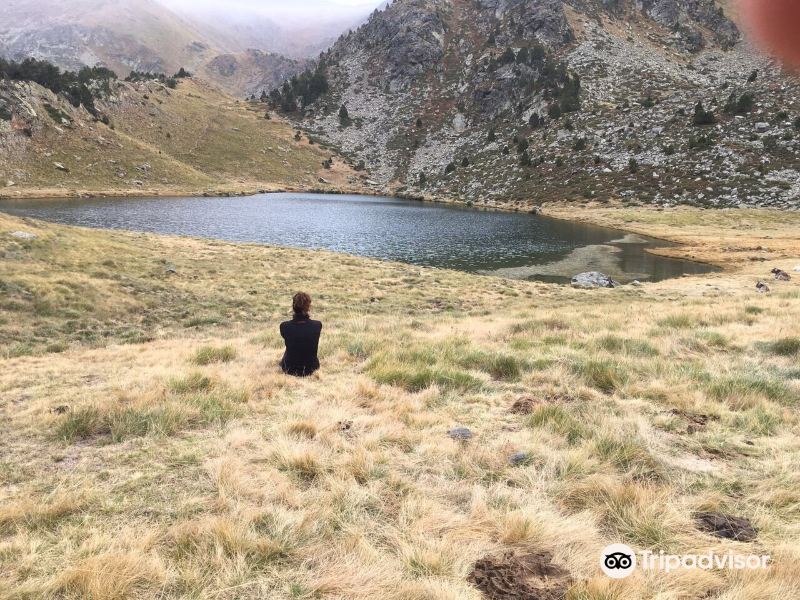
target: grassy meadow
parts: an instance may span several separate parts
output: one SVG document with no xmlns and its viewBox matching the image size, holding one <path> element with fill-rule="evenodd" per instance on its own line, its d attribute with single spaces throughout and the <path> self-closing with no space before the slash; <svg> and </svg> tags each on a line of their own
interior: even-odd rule
<svg viewBox="0 0 800 600">
<path fill-rule="evenodd" d="M 306 136 L 298 137 L 290 124 L 276 115 L 266 119 L 266 104 L 237 100 L 200 80 L 183 78 L 174 90 L 158 82 L 120 83 L 114 88 L 115 100 L 102 103 L 101 108 L 110 118 L 108 125 L 89 119 L 89 115 L 35 85 L 31 86 L 30 101 L 38 114 L 30 137 L 7 130 L 0 133 L 0 198 L 74 197 L 84 195 L 135 196 L 241 193 L 262 190 L 324 189 L 329 191 L 364 189 L 358 174 L 337 157 L 330 169 L 322 164 L 335 153 L 310 141 Z"/>
<path fill-rule="evenodd" d="M 285 599 L 478 600 L 484 596 L 468 580 L 477 560 L 510 552 L 546 553 L 569 574 L 561 592 L 537 596 L 545 600 L 764 600 L 800 598 L 800 272 L 789 282 L 771 281 L 770 269 L 800 266 L 800 214 L 586 208 L 580 218 L 685 242 L 687 247 L 664 250 L 718 263 L 724 272 L 634 287 L 588 291 L 375 261 L 329 253 L 71 228 L 0 216 L 0 599 Z M 769 571 L 637 572 L 626 580 L 610 580 L 599 570 L 600 549 L 617 542 L 656 552 L 770 554 Z M 315 316 L 324 321 L 320 373 L 304 381 L 280 375 L 281 342 L 277 327 L 298 288 L 313 294 Z M 759 531 L 753 542 L 723 540 L 700 530 L 692 515 L 699 511 L 718 511 L 748 518 Z M 467 426 L 475 435 L 471 440 L 451 440 L 448 430 Z M 769 282 L 770 294 L 756 293 L 757 280 Z M 34 233 L 32 241 L 11 236 L 17 230 Z M 554 206 L 549 213 L 566 217 L 568 208 Z"/>
</svg>

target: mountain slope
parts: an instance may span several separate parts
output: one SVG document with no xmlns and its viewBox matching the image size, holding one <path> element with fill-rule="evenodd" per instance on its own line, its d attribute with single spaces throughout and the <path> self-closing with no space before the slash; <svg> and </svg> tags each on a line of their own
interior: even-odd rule
<svg viewBox="0 0 800 600">
<path fill-rule="evenodd" d="M 0 39 L 10 58 L 19 59 L 31 57 L 47 60 L 67 69 L 77 69 L 84 65 L 102 64 L 123 75 L 133 70 L 173 73 L 180 67 L 194 68 L 226 49 L 219 40 L 197 29 L 153 0 L 35 0 L 8 0 L 4 9 L 3 24 L 0 28 Z"/>
<path fill-rule="evenodd" d="M 142 194 L 196 193 L 207 191 L 235 192 L 279 188 L 336 188 L 357 186 L 357 180 L 343 162 L 335 158 L 331 170 L 322 166 L 332 153 L 297 137 L 286 121 L 265 119 L 263 104 L 240 102 L 199 81 L 185 79 L 173 90 L 155 80 L 134 83 L 122 82 L 112 85 L 112 94 L 94 103 L 108 125 L 34 83 L 0 82 L 0 182 L 3 196 L 72 195 L 81 193 Z"/>
<path fill-rule="evenodd" d="M 176 4 L 163 0 L 8 0 L 4 4 L 0 30 L 0 56 L 16 60 L 32 57 L 49 61 L 64 69 L 77 70 L 84 66 L 104 65 L 124 77 L 132 70 L 172 74 L 182 67 L 199 73 L 231 93 L 244 96 L 270 89 L 303 69 L 306 57 L 315 56 L 333 43 L 340 32 L 362 20 L 361 14 L 350 11 L 338 18 L 334 15 L 322 15 L 316 20 L 282 26 L 260 12 L 257 7 L 240 6 L 210 7 Z M 291 54 L 293 60 L 275 53 Z"/>
<path fill-rule="evenodd" d="M 481 204 L 525 207 L 552 199 L 591 199 L 668 204 L 798 206 L 798 149 L 795 121 L 800 112 L 798 83 L 741 42 L 737 26 L 713 0 L 481 0 L 398 0 L 351 35 L 343 36 L 320 63 L 330 85 L 326 94 L 304 109 L 303 125 L 365 164 L 385 189 Z M 699 100 L 704 104 L 697 120 L 693 115 Z"/>
<path fill-rule="evenodd" d="M 251 49 L 240 53 L 224 54 L 215 57 L 195 71 L 198 76 L 214 83 L 229 93 L 242 97 L 253 95 L 259 96 L 262 92 L 271 90 L 307 67 L 308 61 L 292 59 L 279 54 Z"/>
<path fill-rule="evenodd" d="M 323 12 L 318 4 L 313 13 L 304 17 L 289 17 L 275 12 L 273 8 L 262 7 L 257 4 L 211 5 L 175 0 L 160 0 L 163 4 L 200 29 L 211 33 L 225 47 L 237 52 L 253 49 L 278 53 L 296 59 L 304 59 L 317 56 L 320 52 L 329 48 L 337 39 L 342 32 L 360 25 L 370 13 L 362 8 L 333 4 L 331 9 Z"/>
</svg>

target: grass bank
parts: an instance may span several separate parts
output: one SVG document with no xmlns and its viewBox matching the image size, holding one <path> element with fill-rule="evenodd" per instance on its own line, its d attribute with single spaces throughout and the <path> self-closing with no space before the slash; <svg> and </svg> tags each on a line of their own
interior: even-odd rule
<svg viewBox="0 0 800 600">
<path fill-rule="evenodd" d="M 509 552 L 546 554 L 570 576 L 560 596 L 573 600 L 699 599 L 738 600 L 800 597 L 800 437 L 800 288 L 797 281 L 771 283 L 771 294 L 756 294 L 755 283 L 775 266 L 790 271 L 800 263 L 797 218 L 773 213 L 654 212 L 598 208 L 586 218 L 690 244 L 681 251 L 727 266 L 727 272 L 636 287 L 588 291 L 387 263 L 326 253 L 80 229 L 0 216 L 0 408 L 5 433 L 0 438 L 0 598 L 295 598 L 480 599 L 482 593 L 469 582 L 476 560 Z M 639 549 L 772 555 L 770 571 L 639 573 L 616 583 L 599 572 L 600 550 L 614 541 Z M 321 372 L 308 380 L 287 379 L 276 368 L 281 353 L 277 325 L 286 315 L 287 297 L 301 288 L 315 296 L 315 314 L 325 321 Z M 704 510 L 747 517 L 759 531 L 755 542 L 736 542 L 711 536 L 692 516 Z M 452 427 L 470 427 L 474 438 L 464 442 L 447 436 Z M 17 230 L 33 233 L 36 239 L 12 237 Z"/>
</svg>

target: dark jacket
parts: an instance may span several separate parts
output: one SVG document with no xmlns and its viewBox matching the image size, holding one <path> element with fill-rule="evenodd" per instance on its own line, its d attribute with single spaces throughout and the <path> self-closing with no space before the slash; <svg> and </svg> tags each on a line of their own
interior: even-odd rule
<svg viewBox="0 0 800 600">
<path fill-rule="evenodd" d="M 286 351 L 281 362 L 281 368 L 287 374 L 301 377 L 311 375 L 321 367 L 317 355 L 322 326 L 320 321 L 311 320 L 307 315 L 295 315 L 291 321 L 283 322 L 280 326 L 281 335 L 285 341 Z"/>
</svg>

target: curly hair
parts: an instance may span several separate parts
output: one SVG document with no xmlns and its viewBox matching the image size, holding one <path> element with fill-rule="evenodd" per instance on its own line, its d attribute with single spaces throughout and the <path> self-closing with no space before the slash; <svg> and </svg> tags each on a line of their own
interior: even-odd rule
<svg viewBox="0 0 800 600">
<path fill-rule="evenodd" d="M 293 300 L 292 306 L 295 314 L 306 315 L 308 314 L 311 306 L 311 297 L 307 293 L 303 292 L 299 292 L 294 295 Z"/>
</svg>

